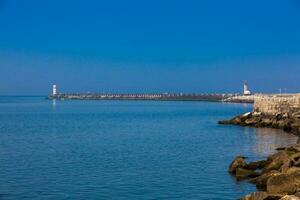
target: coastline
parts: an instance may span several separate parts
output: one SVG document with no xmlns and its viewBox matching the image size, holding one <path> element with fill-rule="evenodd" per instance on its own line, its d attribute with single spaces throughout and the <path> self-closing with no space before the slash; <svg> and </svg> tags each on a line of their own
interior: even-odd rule
<svg viewBox="0 0 300 200">
<path fill-rule="evenodd" d="M 298 138 L 297 144 L 288 147 L 284 147 L 278 148 L 276 153 L 269 156 L 264 160 L 261 160 L 248 163 L 246 162 L 246 158 L 242 156 L 238 156 L 233 160 L 228 169 L 228 172 L 235 177 L 236 177 L 237 181 L 247 181 L 252 184 L 256 185 L 258 191 L 247 195 L 240 200 L 300 200 L 300 190 L 299 192 L 300 184 L 300 142 Z"/>
<path fill-rule="evenodd" d="M 271 128 L 284 130 L 286 132 L 291 133 L 295 135 L 300 136 L 300 112 L 290 113 L 281 113 L 279 112 L 274 115 L 266 114 L 259 112 L 249 112 L 242 115 L 240 115 L 228 120 L 222 120 L 217 123 L 225 125 L 231 125 L 246 126 L 260 128 Z"/>
<path fill-rule="evenodd" d="M 241 198 L 243 200 L 265 200 L 269 199 L 276 200 L 300 200 L 300 139 L 298 139 L 297 144 L 287 147 L 281 147 L 276 149 L 277 153 L 268 156 L 265 160 L 261 160 L 254 162 L 247 163 L 245 157 L 241 156 L 237 156 L 230 165 L 228 171 L 231 174 L 236 177 L 237 181 L 247 181 L 252 184 L 256 185 L 258 191 Z M 279 112 L 272 114 L 253 111 L 240 115 L 228 120 L 223 120 L 218 122 L 219 124 L 228 125 L 246 126 L 259 128 L 261 127 L 268 128 L 279 129 L 297 136 L 300 136 L 300 111 L 287 112 L 285 113 Z"/>
</svg>

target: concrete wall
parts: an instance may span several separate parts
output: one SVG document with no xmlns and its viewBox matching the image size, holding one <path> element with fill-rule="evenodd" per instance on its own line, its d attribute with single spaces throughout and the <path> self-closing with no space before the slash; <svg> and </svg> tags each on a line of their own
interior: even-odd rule
<svg viewBox="0 0 300 200">
<path fill-rule="evenodd" d="M 273 115 L 280 112 L 281 113 L 287 113 L 296 112 L 300 111 L 300 95 L 296 94 L 294 95 L 276 95 L 270 96 L 272 95 L 265 96 L 267 95 L 257 96 L 254 100 L 254 111 L 260 112 Z"/>
</svg>

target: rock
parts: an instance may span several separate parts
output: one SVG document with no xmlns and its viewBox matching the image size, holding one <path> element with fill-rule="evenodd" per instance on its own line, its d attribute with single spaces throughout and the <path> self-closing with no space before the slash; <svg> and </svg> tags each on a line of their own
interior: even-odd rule
<svg viewBox="0 0 300 200">
<path fill-rule="evenodd" d="M 298 167 L 290 167 L 292 168 L 288 169 L 286 173 L 289 175 L 291 175 L 294 179 L 298 188 L 300 188 L 300 168 Z M 300 194 L 298 194 L 299 195 L 300 197 Z"/>
<path fill-rule="evenodd" d="M 289 160 L 285 162 L 284 162 L 280 169 L 280 170 L 282 173 L 286 173 L 290 168 L 291 166 L 292 168 L 292 162 L 293 161 Z"/>
<path fill-rule="evenodd" d="M 246 164 L 244 168 L 250 170 L 254 170 L 261 169 L 265 167 L 267 163 L 267 161 L 263 160 L 260 161 L 252 162 L 248 164 Z"/>
<path fill-rule="evenodd" d="M 298 112 L 294 112 L 293 114 L 292 112 L 292 117 L 296 119 L 300 119 L 300 113 Z"/>
<path fill-rule="evenodd" d="M 231 122 L 232 124 L 239 125 L 243 122 L 242 121 L 240 117 L 237 117 L 231 120 Z"/>
<path fill-rule="evenodd" d="M 261 192 L 255 192 L 242 198 L 242 200 L 280 200 L 283 196 L 284 195 L 269 194 L 265 192 L 259 191 Z"/>
<path fill-rule="evenodd" d="M 249 126 L 253 126 L 257 124 L 258 123 L 258 119 L 256 118 L 250 118 L 245 120 L 245 125 Z"/>
<path fill-rule="evenodd" d="M 230 120 L 222 120 L 218 121 L 218 124 L 224 124 L 225 125 L 232 124 L 232 121 Z"/>
<path fill-rule="evenodd" d="M 297 142 L 297 144 L 300 144 L 300 137 L 298 137 Z"/>
<path fill-rule="evenodd" d="M 293 166 L 300 167 L 300 153 L 296 153 L 292 155 L 291 156 L 291 166 Z"/>
<path fill-rule="evenodd" d="M 260 176 L 250 180 L 249 182 L 255 184 L 257 187 L 263 189 L 261 188 L 266 188 L 267 182 L 269 178 L 280 174 L 280 172 L 275 170 L 268 172 L 263 174 Z"/>
<path fill-rule="evenodd" d="M 281 112 L 277 112 L 275 115 L 275 117 L 278 121 L 279 120 L 281 119 L 283 114 Z"/>
<path fill-rule="evenodd" d="M 268 118 L 262 118 L 261 122 L 260 123 L 261 126 L 264 127 L 270 127 L 272 124 L 272 119 Z"/>
<path fill-rule="evenodd" d="M 239 156 L 237 156 L 232 163 L 231 163 L 228 171 L 231 173 L 236 173 L 237 168 L 243 168 L 247 163 L 245 161 L 245 157 Z"/>
<path fill-rule="evenodd" d="M 269 156 L 267 161 L 269 164 L 268 163 L 264 169 L 264 172 L 266 172 L 274 170 L 279 170 L 284 163 L 289 161 L 290 160 L 289 157 L 288 153 L 285 151 L 281 151 L 273 155 Z"/>
<path fill-rule="evenodd" d="M 264 200 L 268 198 L 269 197 L 268 193 L 264 192 L 255 192 L 251 194 L 244 197 L 243 200 Z"/>
<path fill-rule="evenodd" d="M 300 198 L 294 195 L 287 195 L 283 197 L 279 200 L 300 200 Z"/>
<path fill-rule="evenodd" d="M 286 172 L 288 174 L 293 175 L 300 174 L 300 168 L 298 167 L 293 167 L 289 168 Z"/>
<path fill-rule="evenodd" d="M 300 135 L 300 112 L 296 111 L 293 111 L 288 113 L 284 112 L 285 113 L 279 112 L 275 114 L 271 115 L 270 115 L 255 111 L 256 112 L 248 112 L 242 115 L 241 115 L 229 120 L 219 121 L 219 124 L 230 124 L 244 126 L 266 127 L 281 129 L 287 132 L 291 132 Z"/>
<path fill-rule="evenodd" d="M 290 146 L 292 147 L 287 148 L 288 151 L 300 152 L 300 144 L 296 144 L 294 145 Z"/>
<path fill-rule="evenodd" d="M 282 119 L 278 121 L 277 120 L 277 124 L 276 126 L 281 129 L 282 129 L 287 132 L 290 132 L 292 129 L 291 124 L 291 120 L 289 119 Z"/>
<path fill-rule="evenodd" d="M 259 117 L 263 114 L 260 112 L 253 112 L 252 115 L 254 117 Z"/>
<path fill-rule="evenodd" d="M 242 168 L 237 168 L 236 171 L 236 178 L 239 180 L 250 178 L 254 178 L 259 176 L 259 173 L 255 172 L 256 171 L 249 170 Z"/>
<path fill-rule="evenodd" d="M 291 195 L 297 192 L 297 188 L 296 182 L 292 175 L 285 174 L 281 174 L 269 178 L 267 182 L 267 192 L 271 194 L 278 194 Z"/>
</svg>

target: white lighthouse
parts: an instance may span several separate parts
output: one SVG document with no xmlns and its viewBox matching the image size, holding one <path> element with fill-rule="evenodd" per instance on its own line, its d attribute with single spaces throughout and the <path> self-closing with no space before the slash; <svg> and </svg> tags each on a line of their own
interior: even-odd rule
<svg viewBox="0 0 300 200">
<path fill-rule="evenodd" d="M 55 84 L 53 85 L 52 86 L 52 96 L 56 96 L 57 94 L 57 85 Z"/>
<path fill-rule="evenodd" d="M 250 92 L 249 87 L 247 81 L 245 81 L 244 84 L 244 90 L 243 95 L 246 96 L 251 95 L 251 90 Z"/>
</svg>

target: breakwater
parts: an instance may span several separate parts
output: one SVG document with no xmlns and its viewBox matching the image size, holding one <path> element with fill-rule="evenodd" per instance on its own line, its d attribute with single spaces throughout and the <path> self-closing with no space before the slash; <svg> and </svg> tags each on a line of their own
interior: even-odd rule
<svg viewBox="0 0 300 200">
<path fill-rule="evenodd" d="M 167 93 L 157 94 L 145 94 L 141 93 L 137 94 L 84 94 L 74 93 L 72 94 L 61 94 L 51 95 L 48 97 L 49 99 L 68 100 L 155 100 L 182 101 L 186 100 L 187 101 L 222 101 L 230 97 L 234 96 L 234 94 L 189 94 L 177 93 L 171 94 Z"/>
<path fill-rule="evenodd" d="M 254 100 L 254 111 L 259 112 L 270 115 L 275 115 L 278 113 L 288 114 L 292 114 L 298 112 L 300 112 L 300 95 L 298 94 L 291 94 L 289 95 L 267 95 L 259 97 Z"/>
</svg>

